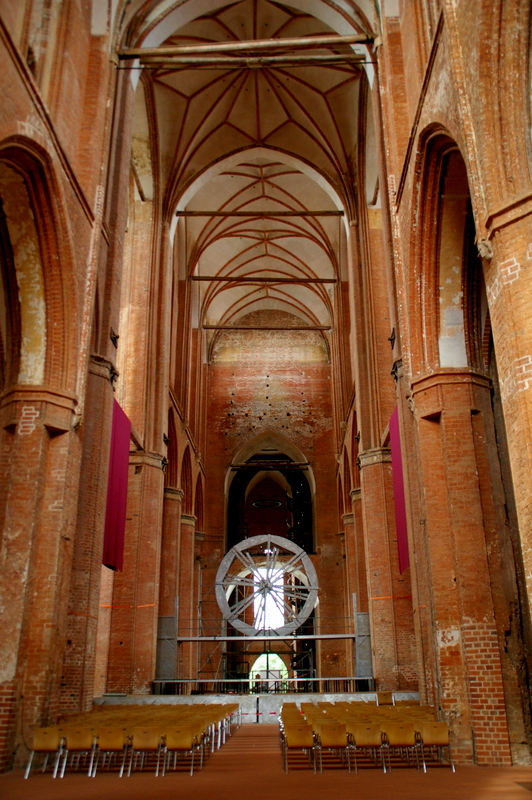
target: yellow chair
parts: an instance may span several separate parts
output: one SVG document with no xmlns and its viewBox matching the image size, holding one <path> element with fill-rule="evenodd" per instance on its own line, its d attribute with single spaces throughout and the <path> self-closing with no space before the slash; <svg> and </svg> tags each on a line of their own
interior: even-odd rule
<svg viewBox="0 0 532 800">
<path fill-rule="evenodd" d="M 419 738 L 416 734 L 414 723 L 410 722 L 393 722 L 383 721 L 382 726 L 384 736 L 383 749 L 388 758 L 388 768 L 391 772 L 391 764 L 390 755 L 392 752 L 397 755 L 408 764 L 410 755 L 414 755 L 418 772 L 420 768 L 419 763 L 419 756 L 421 747 Z"/>
<path fill-rule="evenodd" d="M 317 735 L 316 748 L 319 755 L 320 773 L 323 771 L 323 750 L 327 750 L 338 753 L 343 764 L 346 757 L 349 772 L 351 772 L 350 755 L 350 749 L 348 745 L 346 726 L 344 723 L 325 722 L 319 725 Z"/>
<path fill-rule="evenodd" d="M 176 768 L 178 754 L 191 754 L 190 776 L 194 774 L 194 762 L 195 752 L 199 751 L 200 757 L 200 769 L 203 762 L 203 749 L 201 744 L 194 733 L 192 726 L 182 726 L 176 729 L 167 730 L 162 748 L 163 758 L 163 777 L 165 774 L 170 762 L 171 755 L 174 754 L 174 771 Z"/>
<path fill-rule="evenodd" d="M 62 732 L 63 740 L 61 756 L 62 760 L 62 765 L 60 777 L 64 777 L 69 755 L 71 758 L 71 765 L 76 757 L 76 772 L 79 766 L 81 757 L 84 756 L 89 759 L 89 765 L 87 775 L 91 778 L 96 748 L 96 731 L 92 727 L 80 725 L 73 727 L 58 728 L 61 734 Z"/>
<path fill-rule="evenodd" d="M 455 772 L 455 766 L 452 759 L 449 737 L 448 726 L 446 722 L 438 722 L 420 721 L 417 726 L 420 735 L 421 743 L 421 753 L 424 773 L 426 770 L 426 751 L 428 750 L 432 756 L 436 756 L 439 763 L 443 764 L 443 750 L 447 747 L 449 764 L 452 772 Z"/>
<path fill-rule="evenodd" d="M 289 752 L 299 750 L 305 753 L 310 760 L 312 758 L 314 773 L 316 772 L 316 746 L 312 726 L 304 723 L 286 723 L 282 732 L 281 743 L 284 769 L 288 774 L 288 760 Z"/>
<path fill-rule="evenodd" d="M 385 760 L 384 760 L 381 724 L 373 721 L 369 722 L 358 722 L 348 721 L 346 725 L 349 743 L 349 747 L 353 752 L 354 756 L 355 772 L 359 771 L 358 770 L 357 754 L 363 754 L 369 757 L 372 762 L 377 765 L 379 757 L 383 771 L 386 772 Z"/>
<path fill-rule="evenodd" d="M 100 760 L 100 756 L 103 756 L 102 763 L 102 768 L 105 768 L 106 757 L 109 757 L 108 768 L 109 769 L 113 756 L 122 755 L 122 762 L 120 767 L 119 776 L 123 777 L 129 742 L 122 727 L 100 727 L 97 739 L 97 746 L 92 775 L 95 778 Z"/>
<path fill-rule="evenodd" d="M 56 754 L 53 772 L 53 778 L 57 776 L 62 750 L 62 743 L 63 739 L 58 726 L 50 726 L 48 727 L 38 727 L 34 728 L 33 741 L 33 746 L 24 776 L 25 780 L 29 777 L 35 753 L 45 755 L 42 771 L 45 772 L 50 754 Z"/>
<path fill-rule="evenodd" d="M 143 769 L 146 756 L 157 756 L 155 775 L 157 777 L 159 773 L 160 759 L 163 744 L 161 735 L 158 728 L 154 728 L 146 726 L 135 726 L 131 732 L 131 738 L 130 755 L 128 771 L 128 777 L 131 777 L 132 768 L 136 769 L 137 760 L 140 755 L 141 762 L 141 770 Z"/>
<path fill-rule="evenodd" d="M 377 700 L 378 706 L 394 705 L 393 692 L 389 691 L 385 692 L 377 692 Z"/>
</svg>

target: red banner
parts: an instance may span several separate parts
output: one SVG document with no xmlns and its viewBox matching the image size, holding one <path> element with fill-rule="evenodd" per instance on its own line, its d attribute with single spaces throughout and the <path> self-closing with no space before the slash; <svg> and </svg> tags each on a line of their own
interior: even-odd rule
<svg viewBox="0 0 532 800">
<path fill-rule="evenodd" d="M 121 408 L 116 400 L 114 400 L 110 454 L 104 542 L 102 562 L 108 568 L 122 571 L 123 565 L 124 536 L 126 515 L 131 422 Z"/>
<path fill-rule="evenodd" d="M 396 522 L 397 541 L 399 560 L 399 568 L 401 573 L 409 567 L 409 556 L 407 526 L 402 460 L 398 413 L 398 408 L 396 405 L 389 424 L 394 493 L 394 499 Z"/>
</svg>

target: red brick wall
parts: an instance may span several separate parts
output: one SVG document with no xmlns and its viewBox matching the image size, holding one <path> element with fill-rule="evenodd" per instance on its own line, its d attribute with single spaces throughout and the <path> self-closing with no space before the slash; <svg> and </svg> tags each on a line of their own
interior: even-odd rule
<svg viewBox="0 0 532 800">
<path fill-rule="evenodd" d="M 331 369 L 318 333 L 283 331 L 262 331 L 253 333 L 241 332 L 222 335 L 208 370 L 208 436 L 205 462 L 207 466 L 206 526 L 211 541 L 202 545 L 202 557 L 207 558 L 214 550 L 223 554 L 225 528 L 224 483 L 228 468 L 240 449 L 256 437 L 267 432 L 277 433 L 299 448 L 310 463 L 316 484 L 316 498 L 314 508 L 314 524 L 317 552 L 312 558 L 317 570 L 320 587 L 319 624 L 324 632 L 344 632 L 348 623 L 348 611 L 344 606 L 344 560 L 339 536 L 332 414 Z M 323 675 L 342 675 L 346 668 L 346 648 L 344 644 L 324 643 L 321 650 Z M 268 312 L 267 323 L 272 325 L 285 323 L 286 314 Z M 203 578 L 206 589 L 213 573 L 206 573 Z M 258 324 L 266 324 L 262 314 Z"/>
</svg>

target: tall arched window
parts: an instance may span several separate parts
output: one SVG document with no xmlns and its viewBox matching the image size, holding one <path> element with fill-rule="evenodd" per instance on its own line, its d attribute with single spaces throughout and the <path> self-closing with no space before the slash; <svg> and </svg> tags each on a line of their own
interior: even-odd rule
<svg viewBox="0 0 532 800">
<path fill-rule="evenodd" d="M 190 448 L 187 446 L 183 459 L 181 471 L 181 486 L 183 493 L 183 513 L 190 515 L 193 513 L 193 494 L 192 475 L 190 453 Z"/>
<path fill-rule="evenodd" d="M 168 464 L 165 475 L 165 487 L 176 488 L 178 485 L 178 447 L 173 408 L 168 411 L 168 435 L 167 456 Z"/>
</svg>

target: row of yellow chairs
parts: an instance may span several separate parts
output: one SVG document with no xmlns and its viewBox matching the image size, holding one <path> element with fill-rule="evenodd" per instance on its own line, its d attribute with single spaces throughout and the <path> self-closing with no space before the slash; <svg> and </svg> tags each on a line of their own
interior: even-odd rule
<svg viewBox="0 0 532 800">
<path fill-rule="evenodd" d="M 303 751 L 312 762 L 315 770 L 318 758 L 321 772 L 323 750 L 331 751 L 340 757 L 351 772 L 351 759 L 357 772 L 357 757 L 369 757 L 371 763 L 380 764 L 384 772 L 391 771 L 392 757 L 408 764 L 413 761 L 426 772 L 428 762 L 444 763 L 443 754 L 446 749 L 449 765 L 454 773 L 455 768 L 452 760 L 447 723 L 436 721 L 434 708 L 427 706 L 403 706 L 387 705 L 379 706 L 369 703 L 350 703 L 346 702 L 330 703 L 321 702 L 317 704 L 302 702 L 300 711 L 295 703 L 284 703 L 280 718 L 281 744 L 284 767 L 288 773 L 288 756 L 290 752 Z"/>
<path fill-rule="evenodd" d="M 47 767 L 49 760 L 53 757 L 53 777 L 63 777 L 69 760 L 72 766 L 78 769 L 82 758 L 88 766 L 87 774 L 95 778 L 99 765 L 110 768 L 112 762 L 120 761 L 119 774 L 122 778 L 128 761 L 127 775 L 138 768 L 142 769 L 147 759 L 156 760 L 155 775 L 164 774 L 172 762 L 176 770 L 178 756 L 191 756 L 190 775 L 194 773 L 194 764 L 197 755 L 201 769 L 206 753 L 223 744 L 231 731 L 231 724 L 239 724 L 239 704 L 183 705 L 176 706 L 113 706 L 97 707 L 91 712 L 66 715 L 57 725 L 34 729 L 33 745 L 24 778 L 29 778 L 35 754 L 43 757 L 43 772 Z"/>
</svg>

